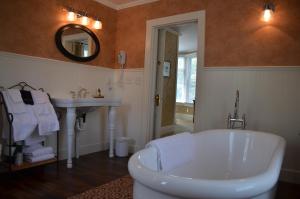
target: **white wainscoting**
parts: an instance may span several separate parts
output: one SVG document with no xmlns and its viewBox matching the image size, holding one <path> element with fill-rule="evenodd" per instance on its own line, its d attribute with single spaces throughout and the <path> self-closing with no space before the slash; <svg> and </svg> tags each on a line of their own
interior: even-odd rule
<svg viewBox="0 0 300 199">
<path fill-rule="evenodd" d="M 14 54 L 15 53 L 0 52 L 0 86 L 8 87 L 21 81 L 27 81 L 30 85 L 44 88 L 53 97 L 70 97 L 69 91 L 73 90 L 77 90 L 81 87 L 87 88 L 91 92 L 96 92 L 96 88 L 101 88 L 103 93 L 106 97 L 113 95 L 113 70 L 105 67 L 98 67 L 87 65 L 61 61 L 29 56 Z M 81 138 L 80 144 L 81 154 L 84 154 L 106 149 L 108 141 L 108 135 L 106 129 L 106 111 L 101 110 L 92 112 L 87 115 L 87 132 L 79 137 Z M 63 118 L 61 128 L 61 141 L 60 145 L 61 157 L 63 160 L 66 156 L 66 134 L 64 128 L 64 120 Z M 54 146 L 54 137 L 50 139 L 50 143 Z"/>
<path fill-rule="evenodd" d="M 114 71 L 114 96 L 122 98 L 122 106 L 119 110 L 118 119 L 117 135 L 122 136 L 127 136 L 133 139 L 129 144 L 130 148 L 129 149 L 132 153 L 143 148 L 145 141 L 145 137 L 142 133 L 142 116 L 147 113 L 142 113 L 143 77 L 144 69 L 118 69 Z"/>
<path fill-rule="evenodd" d="M 287 181 L 291 181 L 300 183 L 300 164 L 299 160 L 300 142 L 300 67 L 280 67 L 262 68 L 258 67 L 244 68 L 240 67 L 238 68 L 205 68 L 201 75 L 201 84 L 198 89 L 200 93 L 200 97 L 199 101 L 200 105 L 197 111 L 200 113 L 199 122 L 196 129 L 201 130 L 221 128 L 226 128 L 226 120 L 228 113 L 233 113 L 234 108 L 235 94 L 236 89 L 240 89 L 240 114 L 246 113 L 247 123 L 247 129 L 269 132 L 279 135 L 285 138 L 287 143 L 285 158 L 283 166 L 282 179 Z"/>
</svg>

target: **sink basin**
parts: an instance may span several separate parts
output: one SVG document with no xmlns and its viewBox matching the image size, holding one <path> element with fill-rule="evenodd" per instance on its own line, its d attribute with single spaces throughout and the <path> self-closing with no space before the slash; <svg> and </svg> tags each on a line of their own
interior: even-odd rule
<svg viewBox="0 0 300 199">
<path fill-rule="evenodd" d="M 121 102 L 121 100 L 119 99 L 99 98 L 78 98 L 74 99 L 70 98 L 53 98 L 53 101 L 56 107 L 66 108 L 77 107 L 90 107 L 109 106 L 120 106 Z"/>
</svg>

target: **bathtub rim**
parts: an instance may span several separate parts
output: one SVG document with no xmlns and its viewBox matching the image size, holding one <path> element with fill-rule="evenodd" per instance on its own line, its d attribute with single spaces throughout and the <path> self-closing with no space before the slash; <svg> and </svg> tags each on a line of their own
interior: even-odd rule
<svg viewBox="0 0 300 199">
<path fill-rule="evenodd" d="M 219 198 L 227 198 L 253 197 L 268 191 L 274 187 L 278 180 L 281 167 L 285 150 L 286 143 L 285 139 L 280 136 L 266 132 L 246 130 L 213 129 L 200 132 L 197 132 L 200 134 L 216 132 L 218 133 L 225 132 L 245 133 L 246 134 L 250 133 L 263 134 L 277 138 L 278 142 L 268 166 L 264 171 L 253 176 L 245 178 L 227 179 L 196 179 L 172 175 L 168 175 L 165 173 L 152 170 L 146 167 L 139 161 L 139 157 L 144 151 L 150 149 L 144 149 L 134 154 L 130 159 L 128 165 L 129 171 L 134 180 L 151 189 L 165 194 L 190 198 L 204 197 Z M 219 190 L 221 191 L 214 191 Z"/>
</svg>

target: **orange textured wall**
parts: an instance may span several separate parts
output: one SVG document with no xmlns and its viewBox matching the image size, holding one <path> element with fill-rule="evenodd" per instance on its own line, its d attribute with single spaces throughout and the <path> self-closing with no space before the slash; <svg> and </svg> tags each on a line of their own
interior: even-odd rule
<svg viewBox="0 0 300 199">
<path fill-rule="evenodd" d="M 116 53 L 120 50 L 126 50 L 128 57 L 126 68 L 140 68 L 144 67 L 145 40 L 146 28 L 146 20 L 199 10 L 206 10 L 206 33 L 205 56 L 205 66 L 300 66 L 300 0 L 281 0 L 275 1 L 276 5 L 276 11 L 271 22 L 267 24 L 261 20 L 262 12 L 263 0 L 160 0 L 160 1 L 140 6 L 130 8 L 118 11 Z M 116 63 L 115 67 L 119 67 Z"/>
<path fill-rule="evenodd" d="M 162 0 L 153 3 L 117 11 L 102 5 L 92 0 L 52 0 L 48 1 L 42 0 L 2 0 L 0 8 L 0 51 L 5 51 L 28 55 L 73 62 L 62 55 L 55 46 L 54 36 L 58 28 L 68 23 L 65 19 L 66 14 L 63 10 L 63 6 L 68 5 L 80 10 L 84 10 L 93 15 L 98 15 L 103 22 L 103 30 L 93 30 L 99 38 L 101 46 L 101 52 L 95 60 L 85 63 L 93 65 L 109 67 L 119 67 L 115 60 L 118 50 L 125 50 L 128 56 L 126 68 L 140 68 L 144 66 L 146 20 L 199 10 L 206 10 L 206 29 L 205 66 L 300 66 L 300 0 L 276 0 L 276 11 L 272 22 L 268 24 L 261 21 L 262 7 L 265 0 Z"/>
<path fill-rule="evenodd" d="M 97 36 L 100 41 L 101 49 L 99 56 L 95 60 L 85 63 L 93 65 L 109 67 L 113 67 L 115 59 L 115 46 L 116 22 L 117 14 L 115 10 L 104 6 L 92 0 L 10 0 L 2 0 L 0 8 L 0 50 L 5 51 L 22 54 L 60 60 L 67 61 L 71 61 L 60 53 L 56 47 L 54 39 L 55 34 L 58 28 L 68 23 L 66 20 L 66 11 L 63 10 L 64 6 L 70 6 L 77 10 L 87 11 L 91 15 L 99 16 L 103 23 L 103 30 L 95 30 L 90 27 Z"/>
</svg>

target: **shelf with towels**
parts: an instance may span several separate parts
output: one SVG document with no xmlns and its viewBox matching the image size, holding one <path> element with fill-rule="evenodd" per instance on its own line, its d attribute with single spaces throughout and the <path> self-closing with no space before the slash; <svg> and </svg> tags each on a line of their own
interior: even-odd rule
<svg viewBox="0 0 300 199">
<path fill-rule="evenodd" d="M 52 159 L 36 162 L 35 163 L 25 162 L 20 165 L 18 165 L 12 164 L 10 167 L 11 171 L 17 171 L 21 170 L 35 167 L 44 165 L 53 163 L 57 162 L 57 158 L 52 158 Z M 8 166 L 9 168 L 9 165 Z"/>
<path fill-rule="evenodd" d="M 6 147 L 8 147 L 8 154 L 6 154 L 6 158 L 2 160 L 1 165 L 5 167 L 11 172 L 17 171 L 34 167 L 53 163 L 57 162 L 57 167 L 58 169 L 59 153 L 59 121 L 61 117 L 57 117 L 57 113 L 52 108 L 52 115 L 55 115 L 56 120 L 56 124 L 58 124 L 58 128 L 52 132 L 56 133 L 56 154 L 52 151 L 52 156 L 48 159 L 44 159 L 40 161 L 33 162 L 27 162 L 25 161 L 19 165 L 13 163 L 14 158 L 13 147 L 16 147 L 17 139 L 13 139 L 13 128 L 14 114 L 8 111 L 9 110 L 8 105 L 6 101 L 4 95 L 1 91 L 7 90 L 3 87 L 1 87 L 0 92 L 0 108 L 2 116 L 6 116 L 8 124 L 8 130 L 7 128 L 8 137 L 1 143 L 7 142 Z M 26 90 L 32 92 L 37 92 L 38 90 L 44 92 L 44 89 L 40 88 L 41 89 L 36 89 L 25 82 L 21 82 L 8 88 L 9 89 L 19 89 L 21 92 Z M 53 106 L 51 98 L 48 93 L 44 93 L 43 95 L 50 107 Z M 21 146 L 25 145 L 25 141 L 21 141 L 22 145 Z M 21 151 L 21 153 L 24 160 L 24 155 Z M 44 142 L 42 142 L 44 148 Z M 5 120 L 4 117 L 1 119 Z M 4 155 L 1 156 L 4 157 Z M 24 99 L 23 100 L 25 103 Z M 41 124 L 43 123 L 38 123 Z M 50 148 L 52 147 L 47 147 Z"/>
</svg>

